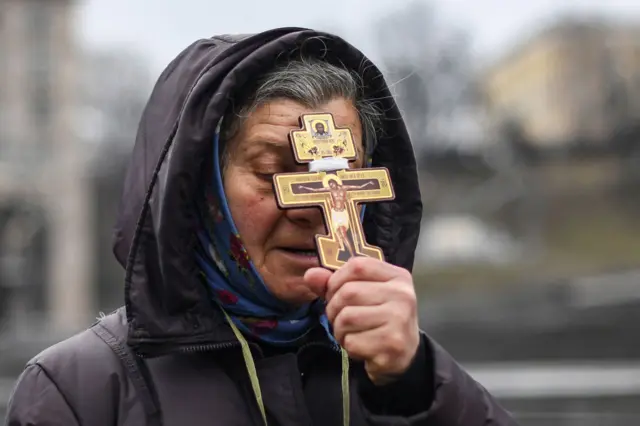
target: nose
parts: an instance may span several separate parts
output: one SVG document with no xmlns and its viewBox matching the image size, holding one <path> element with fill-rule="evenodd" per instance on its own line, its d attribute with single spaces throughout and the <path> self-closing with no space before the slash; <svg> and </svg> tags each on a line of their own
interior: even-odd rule
<svg viewBox="0 0 640 426">
<path fill-rule="evenodd" d="M 306 229 L 316 229 L 320 232 L 324 232 L 325 228 L 325 224 L 322 211 L 320 207 L 307 207 L 303 208 L 291 208 L 285 210 L 285 215 L 289 220 L 297 225 Z"/>
</svg>

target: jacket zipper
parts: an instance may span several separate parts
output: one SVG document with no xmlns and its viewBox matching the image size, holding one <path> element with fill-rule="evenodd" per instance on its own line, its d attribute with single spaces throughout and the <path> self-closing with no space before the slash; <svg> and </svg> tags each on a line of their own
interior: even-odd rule
<svg viewBox="0 0 640 426">
<path fill-rule="evenodd" d="M 300 353 L 307 348 L 315 346 L 328 348 L 335 352 L 339 352 L 339 349 L 334 345 L 324 342 L 311 342 L 303 345 L 299 348 L 297 352 Z"/>
<path fill-rule="evenodd" d="M 157 352 L 153 353 L 140 353 L 136 352 L 136 356 L 143 359 L 151 358 L 178 353 L 191 354 L 197 353 L 212 352 L 217 350 L 228 349 L 241 346 L 239 342 L 225 342 L 223 343 L 201 344 L 185 346 Z M 250 343 L 251 348 L 255 348 L 255 344 Z"/>
<path fill-rule="evenodd" d="M 208 344 L 194 345 L 182 347 L 178 348 L 178 351 L 182 353 L 187 353 L 208 352 L 217 350 L 222 349 L 226 349 L 240 346 L 240 342 L 224 342 L 226 343 Z"/>
</svg>

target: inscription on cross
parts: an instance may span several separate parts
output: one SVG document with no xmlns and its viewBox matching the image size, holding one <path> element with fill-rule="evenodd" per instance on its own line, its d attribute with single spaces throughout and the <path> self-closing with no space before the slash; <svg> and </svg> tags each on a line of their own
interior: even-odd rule
<svg viewBox="0 0 640 426">
<path fill-rule="evenodd" d="M 380 168 L 352 169 L 348 167 L 348 161 L 356 160 L 357 154 L 350 129 L 346 128 L 336 128 L 331 114 L 313 114 L 301 116 L 301 130 L 291 131 L 290 138 L 295 158 L 301 164 L 314 162 L 322 170 L 322 161 L 344 159 L 342 168 L 336 169 L 335 164 L 324 170 L 296 173 L 283 173 L 274 175 L 274 185 L 277 201 L 280 208 L 321 208 L 329 235 L 316 235 L 316 242 L 320 264 L 326 268 L 333 270 L 339 269 L 350 257 L 363 256 L 384 259 L 382 250 L 378 247 L 367 244 L 358 212 L 358 205 L 364 203 L 394 200 L 394 193 L 388 169 Z"/>
</svg>

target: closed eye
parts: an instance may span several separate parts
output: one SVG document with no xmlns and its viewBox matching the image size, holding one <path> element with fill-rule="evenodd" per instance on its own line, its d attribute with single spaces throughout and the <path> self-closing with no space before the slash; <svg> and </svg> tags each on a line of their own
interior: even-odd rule
<svg viewBox="0 0 640 426">
<path fill-rule="evenodd" d="M 270 182 L 274 181 L 273 180 L 274 173 L 256 173 L 256 176 L 262 180 Z"/>
</svg>

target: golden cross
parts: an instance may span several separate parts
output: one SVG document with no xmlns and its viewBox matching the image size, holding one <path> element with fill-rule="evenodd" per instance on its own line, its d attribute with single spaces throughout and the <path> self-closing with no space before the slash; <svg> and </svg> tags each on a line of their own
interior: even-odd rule
<svg viewBox="0 0 640 426">
<path fill-rule="evenodd" d="M 321 265 L 329 269 L 335 270 L 342 266 L 349 258 L 359 256 L 372 257 L 384 260 L 381 248 L 366 243 L 357 206 L 362 203 L 391 200 L 395 197 L 388 169 L 384 168 L 351 169 L 344 168 L 339 170 L 315 171 L 296 173 L 283 173 L 274 175 L 274 185 L 277 201 L 280 208 L 321 208 L 328 231 L 328 235 L 316 235 L 316 242 Z M 331 114 L 313 114 L 301 116 L 302 130 L 292 130 L 290 137 L 295 157 L 299 163 L 338 158 L 354 160 L 357 155 L 350 129 L 336 129 Z"/>
</svg>

